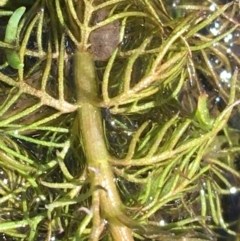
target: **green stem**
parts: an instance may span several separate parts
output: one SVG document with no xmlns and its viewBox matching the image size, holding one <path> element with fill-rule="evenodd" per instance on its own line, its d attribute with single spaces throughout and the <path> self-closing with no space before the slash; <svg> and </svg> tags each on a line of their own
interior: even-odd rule
<svg viewBox="0 0 240 241">
<path fill-rule="evenodd" d="M 74 65 L 75 82 L 77 90 L 77 100 L 79 105 L 78 114 L 78 121 L 80 128 L 83 146 L 86 157 L 92 185 L 94 190 L 97 187 L 102 187 L 94 192 L 99 192 L 99 196 L 100 200 L 99 205 L 104 218 L 109 222 L 110 230 L 113 240 L 130 241 L 134 241 L 131 230 L 119 221 L 119 217 L 124 215 L 121 210 L 122 204 L 114 181 L 114 177 L 111 165 L 110 164 L 110 157 L 106 146 L 102 123 L 101 110 L 93 105 L 97 98 L 97 85 L 95 75 L 95 70 L 93 58 L 90 53 L 77 51 L 75 55 L 75 67 Z"/>
</svg>

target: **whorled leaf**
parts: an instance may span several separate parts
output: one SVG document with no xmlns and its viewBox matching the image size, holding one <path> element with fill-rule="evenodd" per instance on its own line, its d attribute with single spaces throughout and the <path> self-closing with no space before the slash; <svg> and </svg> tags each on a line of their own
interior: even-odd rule
<svg viewBox="0 0 240 241">
<path fill-rule="evenodd" d="M 135 1 L 115 0 L 104 1 L 72 0 L 68 1 L 60 0 L 50 1 L 38 0 L 26 13 L 17 30 L 18 35 L 16 46 L 2 41 L 0 45 L 1 52 L 17 49 L 20 59 L 24 61 L 24 68 L 15 70 L 5 64 L 5 59 L 1 57 L 0 86 L 0 119 L 1 143 L 0 148 L 1 160 L 0 164 L 3 174 L 0 211 L 5 214 L 8 209 L 14 216 L 5 215 L 0 222 L 0 232 L 11 238 L 32 240 L 56 238 L 60 240 L 122 240 L 123 236 L 130 240 L 159 240 L 200 240 L 215 239 L 219 228 L 230 234 L 236 235 L 222 213 L 221 198 L 225 195 L 231 195 L 232 181 L 229 176 L 236 180 L 240 178 L 232 160 L 239 154 L 237 131 L 233 136 L 228 127 L 228 121 L 234 108 L 238 107 L 238 75 L 239 55 L 228 48 L 238 49 L 238 38 L 239 24 L 235 18 L 240 7 L 235 3 L 221 4 L 217 2 L 205 1 L 201 4 L 184 1 L 176 2 L 148 0 Z M 12 204 L 18 197 L 21 207 Z M 229 45 L 231 36 L 234 40 L 233 46 Z M 218 104 L 217 98 L 221 99 L 222 106 Z"/>
</svg>

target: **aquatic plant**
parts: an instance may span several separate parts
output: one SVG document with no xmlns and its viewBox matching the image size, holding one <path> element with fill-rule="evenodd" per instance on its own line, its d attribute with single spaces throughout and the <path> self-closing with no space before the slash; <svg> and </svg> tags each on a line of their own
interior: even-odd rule
<svg viewBox="0 0 240 241">
<path fill-rule="evenodd" d="M 229 199 L 239 191 L 239 125 L 237 120 L 239 115 L 239 20 L 237 16 L 240 7 L 238 2 L 204 1 L 200 4 L 193 1 L 132 0 L 52 0 L 38 0 L 30 6 L 15 8 L 10 5 L 1 10 L 1 34 L 0 49 L 1 53 L 0 90 L 0 196 L 0 231 L 2 240 L 92 240 L 129 240 L 214 240 L 227 234 L 236 237 L 238 217 L 229 218 L 224 200 Z"/>
</svg>

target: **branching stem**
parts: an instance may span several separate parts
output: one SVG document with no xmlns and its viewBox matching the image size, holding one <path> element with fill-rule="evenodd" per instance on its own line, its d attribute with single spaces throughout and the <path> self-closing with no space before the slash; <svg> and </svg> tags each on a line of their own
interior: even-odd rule
<svg viewBox="0 0 240 241">
<path fill-rule="evenodd" d="M 78 111 L 78 119 L 82 137 L 82 141 L 89 169 L 91 181 L 93 188 L 99 187 L 101 188 L 94 192 L 99 192 L 100 202 L 100 207 L 105 219 L 109 222 L 110 230 L 114 240 L 118 241 L 120 239 L 129 241 L 133 240 L 131 230 L 122 224 L 118 219 L 122 215 L 121 208 L 122 204 L 114 181 L 113 171 L 109 162 L 110 158 L 106 145 L 102 125 L 102 121 L 100 109 L 92 105 L 93 101 L 97 98 L 97 86 L 95 76 L 95 71 L 93 57 L 90 53 L 77 51 L 75 58 L 75 68 L 74 66 L 75 74 L 75 82 L 78 94 L 77 99 L 78 102 L 81 106 Z"/>
</svg>

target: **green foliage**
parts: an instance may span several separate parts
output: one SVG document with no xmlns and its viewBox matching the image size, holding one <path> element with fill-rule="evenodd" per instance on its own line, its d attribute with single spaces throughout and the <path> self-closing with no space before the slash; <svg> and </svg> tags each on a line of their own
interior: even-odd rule
<svg viewBox="0 0 240 241">
<path fill-rule="evenodd" d="M 188 240 L 216 240 L 222 232 L 235 237 L 237 232 L 235 226 L 239 217 L 229 220 L 224 209 L 223 200 L 239 190 L 239 131 L 232 128 L 230 124 L 234 115 L 239 115 L 239 24 L 236 20 L 240 5 L 234 2 L 223 4 L 219 1 L 203 1 L 200 6 L 195 1 L 129 0 L 38 0 L 14 21 L 14 33 L 8 34 L 12 26 L 7 22 L 20 10 L 6 7 L 0 13 L 1 32 L 0 47 L 1 54 L 0 87 L 0 234 L 1 240 L 74 240 L 115 240 Z M 9 54 L 19 57 L 17 65 L 10 63 Z"/>
<path fill-rule="evenodd" d="M 5 37 L 4 42 L 11 44 L 15 44 L 14 43 L 17 37 L 17 34 L 18 24 L 20 20 L 26 9 L 25 7 L 21 7 L 17 9 L 16 9 L 10 18 L 7 26 L 6 29 Z M 6 54 L 8 62 L 8 63 L 11 67 L 16 69 L 23 68 L 23 64 L 21 63 L 17 53 L 15 51 L 7 50 L 6 49 Z"/>
</svg>

